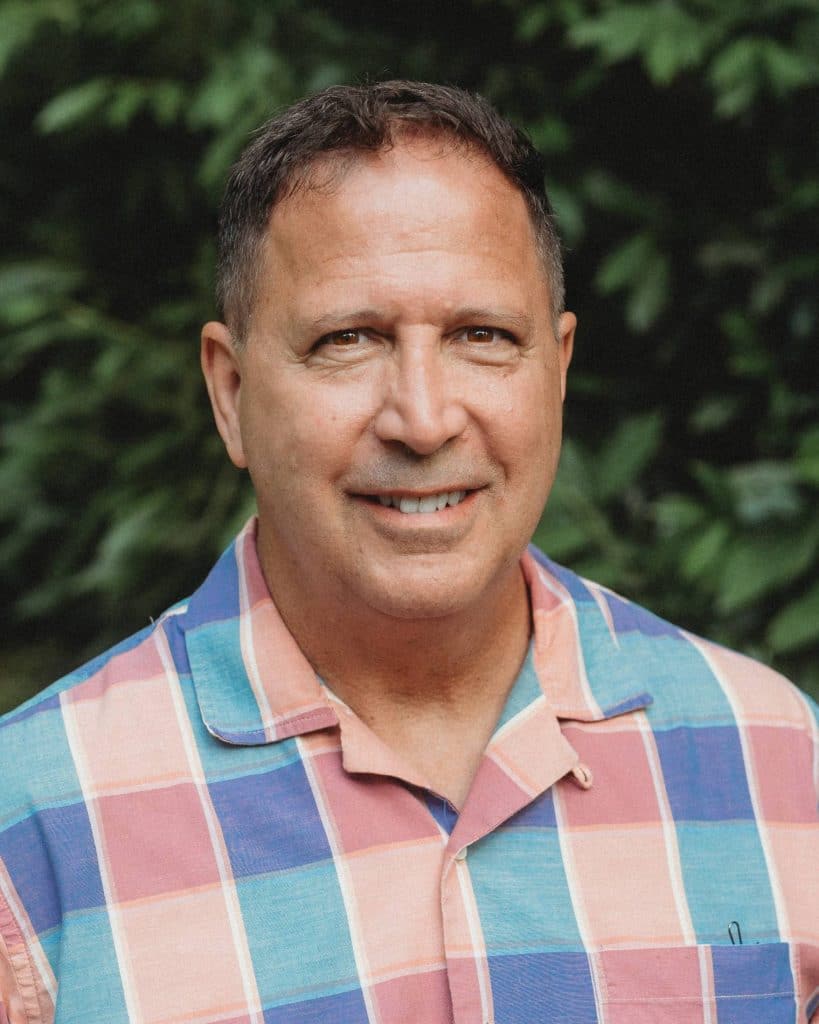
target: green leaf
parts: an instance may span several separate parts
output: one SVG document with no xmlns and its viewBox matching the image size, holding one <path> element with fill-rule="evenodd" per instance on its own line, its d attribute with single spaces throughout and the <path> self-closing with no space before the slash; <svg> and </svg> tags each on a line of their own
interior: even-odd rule
<svg viewBox="0 0 819 1024">
<path fill-rule="evenodd" d="M 568 439 L 564 443 L 559 470 L 541 524 L 536 532 L 536 543 L 541 543 L 547 551 L 554 551 L 561 558 L 583 549 L 595 547 L 607 551 L 607 556 L 617 561 L 623 545 L 614 534 L 601 508 L 595 492 L 595 462 L 582 445 L 573 439 Z"/>
<path fill-rule="evenodd" d="M 819 318 L 819 311 L 813 301 L 807 299 L 793 305 L 789 321 L 790 331 L 793 337 L 806 340 L 814 336 Z"/>
<path fill-rule="evenodd" d="M 598 49 L 607 61 L 612 63 L 628 58 L 639 52 L 643 46 L 647 35 L 647 17 L 646 8 L 631 4 L 622 4 L 610 9 L 599 17 L 581 20 L 571 26 L 567 34 L 570 43 L 576 47 L 592 47 Z"/>
<path fill-rule="evenodd" d="M 570 558 L 589 546 L 591 538 L 588 531 L 580 521 L 567 515 L 553 515 L 550 510 L 544 518 L 544 522 L 538 529 L 534 539 L 536 544 L 549 553 L 550 557 L 560 560 Z"/>
<path fill-rule="evenodd" d="M 763 265 L 767 255 L 765 246 L 749 238 L 720 238 L 707 240 L 700 248 L 697 257 L 699 265 L 709 272 L 721 271 L 728 268 L 741 267 L 758 267 Z"/>
<path fill-rule="evenodd" d="M 657 203 L 643 191 L 605 171 L 597 169 L 585 174 L 580 184 L 580 191 L 591 204 L 606 212 L 614 214 L 619 217 L 627 217 L 642 222 L 648 216 L 654 216 L 657 212 Z"/>
<path fill-rule="evenodd" d="M 161 523 L 167 511 L 170 496 L 161 492 L 155 492 L 135 501 L 128 510 L 121 510 L 116 521 L 109 529 L 98 548 L 93 561 L 77 577 L 76 584 L 79 591 L 88 590 L 111 585 L 112 581 L 126 577 L 129 561 L 139 549 L 150 548 L 152 537 L 161 535 Z"/>
<path fill-rule="evenodd" d="M 0 31 L 0 77 L 4 73 L 11 60 L 30 45 L 42 28 L 52 22 L 66 26 L 75 25 L 78 19 L 78 12 L 74 3 L 67 3 L 63 0 L 7 0 L 2 5 L 2 31 Z"/>
<path fill-rule="evenodd" d="M 566 121 L 556 116 L 545 116 L 538 121 L 528 126 L 528 134 L 536 147 L 542 154 L 559 154 L 567 152 L 570 148 L 572 139 L 571 131 Z"/>
<path fill-rule="evenodd" d="M 713 395 L 704 399 L 696 405 L 689 418 L 689 424 L 693 432 L 697 434 L 708 434 L 718 432 L 728 424 L 735 419 L 742 406 L 741 400 L 737 396 L 721 395 Z"/>
<path fill-rule="evenodd" d="M 651 237 L 644 233 L 639 233 L 628 239 L 607 255 L 600 267 L 596 276 L 596 285 L 603 294 L 609 294 L 628 286 L 639 279 L 647 266 L 656 255 L 656 248 Z"/>
<path fill-rule="evenodd" d="M 144 107 L 146 100 L 146 90 L 143 84 L 127 80 L 113 84 L 105 108 L 105 119 L 108 124 L 117 129 L 125 128 Z"/>
<path fill-rule="evenodd" d="M 702 460 L 694 460 L 689 465 L 689 471 L 715 507 L 726 513 L 733 513 L 733 496 L 724 471 Z"/>
<path fill-rule="evenodd" d="M 732 493 L 735 512 L 741 522 L 751 525 L 761 524 L 771 519 L 791 519 L 801 511 L 803 503 L 796 485 L 796 471 L 792 463 L 766 460 L 732 468 L 727 475 L 727 480 Z"/>
<path fill-rule="evenodd" d="M 653 513 L 659 535 L 666 538 L 672 538 L 687 532 L 701 524 L 706 516 L 706 511 L 702 504 L 691 497 L 683 494 L 666 494 L 656 500 L 653 506 Z"/>
<path fill-rule="evenodd" d="M 626 418 L 617 428 L 612 436 L 603 447 L 596 458 L 594 484 L 596 494 L 604 501 L 622 494 L 628 487 L 634 483 L 656 454 L 662 440 L 663 418 L 659 412 L 655 411 L 649 413 Z"/>
<path fill-rule="evenodd" d="M 724 561 L 720 566 L 717 605 L 722 613 L 731 613 L 770 593 L 792 584 L 808 569 L 817 553 L 819 545 L 819 522 L 810 529 L 739 537 L 734 540 Z"/>
<path fill-rule="evenodd" d="M 550 25 L 554 19 L 555 12 L 547 3 L 534 3 L 526 6 L 520 15 L 517 26 L 517 36 L 520 41 L 528 43 L 533 41 L 541 35 Z"/>
<path fill-rule="evenodd" d="M 791 602 L 774 617 L 767 632 L 767 639 L 773 650 L 778 653 L 784 653 L 805 647 L 819 640 L 819 583 L 817 583 L 801 597 Z"/>
<path fill-rule="evenodd" d="M 670 298 L 670 262 L 664 254 L 656 254 L 647 265 L 642 275 L 637 281 L 631 291 L 626 306 L 626 321 L 635 332 L 642 333 L 650 328 L 667 306 Z"/>
<path fill-rule="evenodd" d="M 187 112 L 188 123 L 195 128 L 214 126 L 228 128 L 239 114 L 247 114 L 248 106 L 261 115 L 272 108 L 283 98 L 276 86 L 287 79 L 286 68 L 281 56 L 261 42 L 247 40 L 232 52 L 221 54 L 200 86 Z"/>
<path fill-rule="evenodd" d="M 83 273 L 79 268 L 69 266 L 50 260 L 31 260 L 10 262 L 0 266 L 0 305 L 18 296 L 34 292 L 38 294 L 65 295 L 72 291 L 83 278 Z"/>
<path fill-rule="evenodd" d="M 36 126 L 44 133 L 52 133 L 66 130 L 89 119 L 98 112 L 110 95 L 111 83 L 107 77 L 98 77 L 68 89 L 58 94 L 43 107 L 35 119 Z"/>
<path fill-rule="evenodd" d="M 572 189 L 566 188 L 553 182 L 547 182 L 547 190 L 557 223 L 560 237 L 569 245 L 575 245 L 582 237 L 585 230 L 585 222 L 583 206 Z"/>
<path fill-rule="evenodd" d="M 715 57 L 711 65 L 709 77 L 717 97 L 715 107 L 717 114 L 724 117 L 732 117 L 746 109 L 754 99 L 758 86 L 759 77 L 756 41 L 744 38 L 733 42 Z"/>
<path fill-rule="evenodd" d="M 576 47 L 596 47 L 607 62 L 614 63 L 633 57 L 640 57 L 653 81 L 661 85 L 668 85 L 682 70 L 700 64 L 715 38 L 715 25 L 707 20 L 695 18 L 676 3 L 665 2 L 653 4 L 617 4 L 596 18 L 583 19 L 569 29 L 568 38 Z"/>
<path fill-rule="evenodd" d="M 645 57 L 646 67 L 653 81 L 661 85 L 667 85 L 682 71 L 700 64 L 710 44 L 713 33 L 708 23 L 693 17 L 676 5 L 665 2 L 654 7 L 655 20 L 652 33 L 647 42 Z"/>
<path fill-rule="evenodd" d="M 819 425 L 808 430 L 800 439 L 795 464 L 796 471 L 800 479 L 810 484 L 819 486 Z"/>
<path fill-rule="evenodd" d="M 667 256 L 659 252 L 655 240 L 651 235 L 641 232 L 622 243 L 606 257 L 598 271 L 595 282 L 599 290 L 604 294 L 624 289 L 628 291 L 626 306 L 626 320 L 634 331 L 640 333 L 650 328 L 665 307 L 670 297 L 670 265 Z"/>
<path fill-rule="evenodd" d="M 764 37 L 744 36 L 730 43 L 713 59 L 708 76 L 716 95 L 715 109 L 719 116 L 733 117 L 748 109 L 763 90 L 782 100 L 798 89 L 815 83 L 819 77 L 819 63 L 815 58 L 811 60 L 794 50 L 786 48 L 776 40 Z"/>
<path fill-rule="evenodd" d="M 180 83 L 172 81 L 159 81 L 152 83 L 146 98 L 148 104 L 152 110 L 158 124 L 166 125 L 175 121 L 184 106 L 185 96 L 185 90 Z"/>
<path fill-rule="evenodd" d="M 816 83 L 819 78 L 819 60 L 814 52 L 811 58 L 806 54 L 802 54 L 792 48 L 787 48 L 773 38 L 764 39 L 762 50 L 762 58 L 764 62 L 771 91 L 780 99 L 787 97 L 793 91 Z"/>
<path fill-rule="evenodd" d="M 594 488 L 593 477 L 592 461 L 585 448 L 579 441 L 573 438 L 566 438 L 563 443 L 560 457 L 560 461 L 555 487 L 568 489 L 584 495 L 591 500 Z"/>
<path fill-rule="evenodd" d="M 697 580 L 707 575 L 713 568 L 715 561 L 721 554 L 730 536 L 730 529 L 727 523 L 720 521 L 716 521 L 707 527 L 684 549 L 680 563 L 680 567 L 683 577 L 691 581 Z"/>
<path fill-rule="evenodd" d="M 124 41 L 139 40 L 157 27 L 162 22 L 162 6 L 154 0 L 120 0 L 116 4 L 103 5 L 97 4 L 92 23 L 94 31 L 100 35 L 109 35 Z"/>
</svg>

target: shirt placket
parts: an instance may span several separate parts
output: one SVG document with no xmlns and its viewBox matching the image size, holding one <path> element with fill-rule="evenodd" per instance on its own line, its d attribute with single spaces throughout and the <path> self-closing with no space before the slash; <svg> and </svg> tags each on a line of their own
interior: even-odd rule
<svg viewBox="0 0 819 1024">
<path fill-rule="evenodd" d="M 588 788 L 592 785 L 591 774 L 561 732 L 558 720 L 544 699 L 540 699 L 495 737 L 487 749 L 464 807 L 447 845 L 442 870 L 440 895 L 445 953 L 454 1024 L 495 1024 L 489 963 L 478 905 L 469 869 L 469 850 L 570 772 L 580 787 Z"/>
</svg>

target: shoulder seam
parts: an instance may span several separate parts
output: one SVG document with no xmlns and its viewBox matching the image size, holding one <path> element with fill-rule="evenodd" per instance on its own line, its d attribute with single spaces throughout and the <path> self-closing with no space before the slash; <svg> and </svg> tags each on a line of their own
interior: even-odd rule
<svg viewBox="0 0 819 1024">
<path fill-rule="evenodd" d="M 167 623 L 177 616 L 185 614 L 187 610 L 187 600 L 181 601 L 167 609 L 146 625 L 57 679 L 24 702 L 0 715 L 0 727 L 12 722 L 21 712 L 36 713 L 39 705 L 53 698 L 58 698 L 65 692 L 83 683 L 103 669 L 109 662 L 120 654 L 137 647 L 147 640 L 159 630 L 164 629 Z"/>
</svg>

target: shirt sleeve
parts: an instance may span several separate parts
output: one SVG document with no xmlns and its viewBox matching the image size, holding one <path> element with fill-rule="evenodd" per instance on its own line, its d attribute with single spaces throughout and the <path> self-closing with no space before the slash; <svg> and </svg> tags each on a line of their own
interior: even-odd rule
<svg viewBox="0 0 819 1024">
<path fill-rule="evenodd" d="M 51 1001 L 33 965 L 30 952 L 17 922 L 10 908 L 0 892 L 0 1024 L 53 1024 L 53 1010 Z M 0 873 L 4 869 L 0 861 Z"/>
<path fill-rule="evenodd" d="M 802 694 L 812 717 L 812 729 L 814 756 L 814 783 L 817 799 L 817 812 L 819 815 L 819 706 L 815 700 L 802 690 Z M 819 1021 L 819 1014 L 816 1019 Z"/>
<path fill-rule="evenodd" d="M 817 815 L 819 815 L 819 704 L 809 695 L 802 690 L 803 695 L 812 719 L 812 730 L 814 757 L 814 782 L 817 799 Z M 808 1024 L 819 1024 L 819 999 L 810 1017 Z M 814 1001 L 810 999 L 809 1003 Z"/>
</svg>

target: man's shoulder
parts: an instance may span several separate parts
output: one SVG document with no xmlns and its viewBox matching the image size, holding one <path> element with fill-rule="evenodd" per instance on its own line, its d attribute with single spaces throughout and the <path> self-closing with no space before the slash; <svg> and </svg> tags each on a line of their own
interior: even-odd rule
<svg viewBox="0 0 819 1024">
<path fill-rule="evenodd" d="M 164 671 L 176 671 L 174 658 L 161 659 L 160 648 L 167 649 L 172 641 L 176 617 L 185 611 L 186 602 L 179 602 L 148 625 L 54 682 L 25 702 L 0 717 L 0 775 L 3 779 L 3 794 L 0 800 L 0 832 L 16 806 L 20 811 L 23 805 L 35 807 L 43 802 L 50 804 L 76 793 L 77 782 L 71 749 L 72 720 L 83 713 L 83 706 L 101 708 L 100 697 L 127 691 L 129 700 L 135 704 L 140 700 L 141 688 Z"/>
<path fill-rule="evenodd" d="M 55 707 L 64 699 L 70 699 L 70 692 L 87 685 L 92 679 L 103 680 L 108 684 L 116 679 L 110 673 L 124 662 L 135 668 L 140 664 L 157 631 L 161 630 L 171 618 L 184 613 L 188 604 L 187 599 L 176 603 L 143 628 L 126 637 L 59 678 L 16 707 L 0 715 L 0 729 L 7 729 L 19 722 Z"/>
<path fill-rule="evenodd" d="M 616 669 L 614 662 L 621 662 L 619 671 L 631 671 L 642 676 L 653 699 L 652 716 L 671 725 L 674 721 L 717 719 L 726 711 L 745 720 L 776 724 L 801 722 L 808 731 L 815 731 L 819 722 L 819 707 L 811 697 L 783 675 L 756 658 L 706 638 L 668 620 L 610 588 L 587 578 L 553 561 L 533 546 L 530 550 L 537 561 L 564 589 L 575 610 L 581 646 L 584 642 L 585 617 L 596 620 L 598 628 L 604 623 L 612 642 L 612 650 L 605 652 L 613 673 Z M 599 637 L 589 627 L 590 639 L 589 646 L 599 650 Z"/>
</svg>

